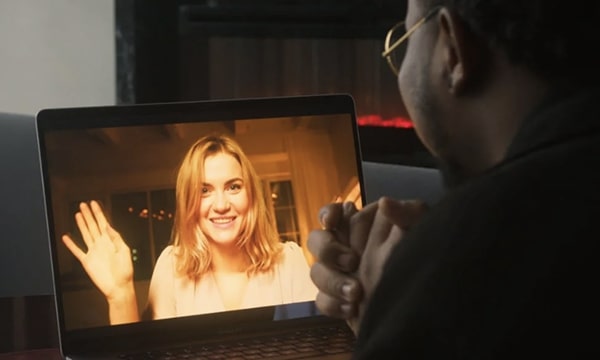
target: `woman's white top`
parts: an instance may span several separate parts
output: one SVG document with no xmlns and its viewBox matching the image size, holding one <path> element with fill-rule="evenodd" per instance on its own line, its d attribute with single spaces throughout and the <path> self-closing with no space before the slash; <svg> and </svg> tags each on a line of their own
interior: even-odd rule
<svg viewBox="0 0 600 360">
<path fill-rule="evenodd" d="M 308 264 L 301 248 L 295 242 L 285 242 L 283 246 L 283 251 L 281 260 L 271 272 L 259 273 L 250 277 L 246 288 L 242 294 L 241 309 L 292 303 L 296 302 L 313 301 L 317 293 L 317 289 L 310 278 Z M 171 245 L 163 250 L 159 257 L 155 268 L 171 269 L 173 282 L 172 291 L 166 292 L 164 286 L 159 293 L 151 291 L 148 305 L 152 307 L 153 296 L 168 297 L 167 303 L 173 306 L 173 316 L 185 316 L 216 312 L 221 312 L 227 310 L 224 305 L 214 276 L 208 273 L 195 282 L 176 276 L 173 249 Z M 171 317 L 166 314 L 155 314 L 155 317 Z"/>
</svg>

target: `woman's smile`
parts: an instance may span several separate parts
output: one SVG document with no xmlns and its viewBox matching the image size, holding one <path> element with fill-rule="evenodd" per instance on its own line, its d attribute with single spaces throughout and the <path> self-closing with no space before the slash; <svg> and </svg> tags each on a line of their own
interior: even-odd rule
<svg viewBox="0 0 600 360">
<path fill-rule="evenodd" d="M 210 221 L 216 226 L 222 228 L 226 228 L 230 227 L 236 219 L 238 217 L 234 216 L 229 216 L 227 217 L 216 217 L 210 218 Z"/>
</svg>

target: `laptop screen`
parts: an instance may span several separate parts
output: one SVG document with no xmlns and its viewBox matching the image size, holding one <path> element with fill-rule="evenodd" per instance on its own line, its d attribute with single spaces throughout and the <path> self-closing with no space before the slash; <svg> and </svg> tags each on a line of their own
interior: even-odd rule
<svg viewBox="0 0 600 360">
<path fill-rule="evenodd" d="M 225 327 L 232 323 L 273 322 L 317 315 L 313 303 L 317 291 L 309 278 L 309 267 L 313 260 L 305 247 L 309 231 L 320 227 L 317 216 L 320 206 L 333 201 L 354 201 L 359 208 L 363 203 L 359 148 L 353 103 L 348 95 L 323 96 L 45 110 L 38 115 L 38 127 L 60 329 L 63 335 L 93 333 L 96 328 L 109 333 L 111 328 L 150 329 L 149 323 L 176 324 L 176 319 L 194 320 L 194 326 Z M 201 319 L 211 319 L 205 326 Z"/>
</svg>

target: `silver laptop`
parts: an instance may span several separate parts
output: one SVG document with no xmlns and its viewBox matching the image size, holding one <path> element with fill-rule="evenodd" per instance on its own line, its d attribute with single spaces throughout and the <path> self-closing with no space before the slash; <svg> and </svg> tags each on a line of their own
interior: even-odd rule
<svg viewBox="0 0 600 360">
<path fill-rule="evenodd" d="M 353 201 L 360 207 L 365 202 L 354 103 L 349 95 L 306 96 L 41 110 L 36 119 L 51 253 L 61 352 L 65 358 L 169 359 L 178 357 L 195 359 L 349 359 L 354 339 L 345 323 L 320 315 L 314 305 L 315 286 L 306 281 L 312 259 L 305 246 L 309 231 L 319 227 L 317 216 L 320 206 L 333 201 Z M 118 253 L 118 265 L 110 266 Z M 261 236 L 251 235 L 262 228 Z M 263 239 L 276 237 L 275 243 Z"/>
</svg>

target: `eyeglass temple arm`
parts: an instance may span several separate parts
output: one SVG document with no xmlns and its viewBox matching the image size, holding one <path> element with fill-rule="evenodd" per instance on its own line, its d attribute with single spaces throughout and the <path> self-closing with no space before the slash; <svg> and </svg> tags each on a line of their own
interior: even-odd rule
<svg viewBox="0 0 600 360">
<path fill-rule="evenodd" d="M 426 21 L 426 18 L 422 18 L 417 22 L 409 29 L 407 30 L 405 34 L 393 43 L 389 48 L 385 49 L 382 53 L 382 57 L 387 57 L 411 35 L 420 25 Z M 400 22 L 393 27 L 388 33 L 386 37 L 386 44 L 388 44 L 392 35 L 393 31 L 404 24 L 404 22 Z"/>
<path fill-rule="evenodd" d="M 382 52 L 382 57 L 388 57 L 391 53 L 393 51 L 401 44 L 422 24 L 427 21 L 437 13 L 442 7 L 441 6 L 437 6 L 432 9 L 422 18 L 418 21 L 409 29 L 406 32 L 401 38 L 394 42 L 394 44 Z M 389 44 L 390 39 L 393 32 L 395 30 L 400 26 L 404 25 L 404 21 L 398 23 L 390 29 L 387 34 L 385 44 Z"/>
</svg>

